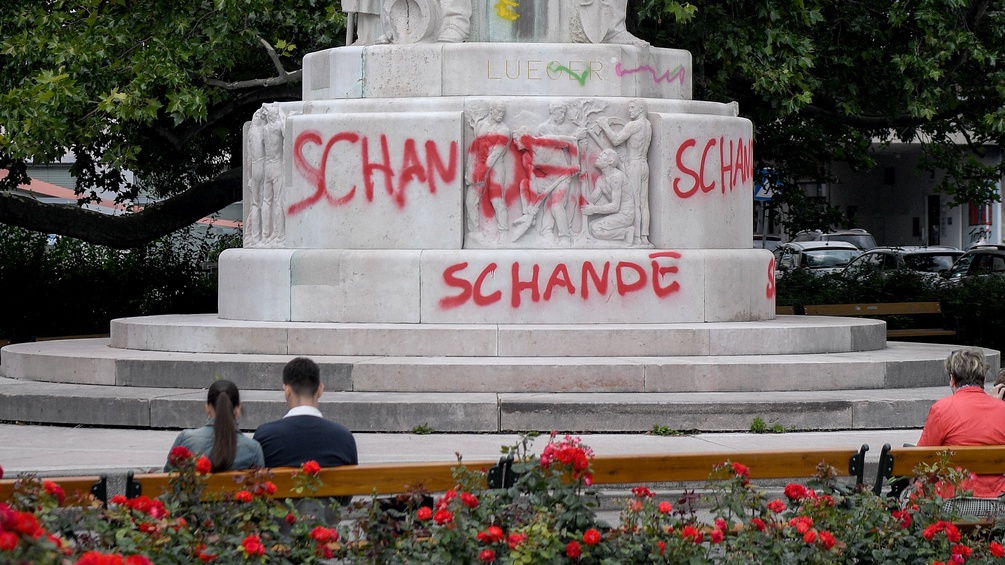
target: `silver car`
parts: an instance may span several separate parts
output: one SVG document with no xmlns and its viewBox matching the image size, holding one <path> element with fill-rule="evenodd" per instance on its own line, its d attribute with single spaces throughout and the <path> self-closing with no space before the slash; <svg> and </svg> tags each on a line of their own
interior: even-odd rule
<svg viewBox="0 0 1005 565">
<path fill-rule="evenodd" d="M 774 251 L 776 262 L 776 277 L 782 276 L 786 273 L 798 269 L 805 269 L 816 275 L 841 272 L 851 261 L 863 252 L 853 244 L 842 241 L 805 241 L 803 242 L 791 242 L 781 246 Z"/>
<path fill-rule="evenodd" d="M 878 247 L 865 252 L 850 263 L 841 274 L 847 277 L 858 277 L 871 273 L 888 273 L 900 270 L 905 270 L 917 273 L 928 278 L 934 278 L 950 270 L 955 262 L 964 253 L 955 247 L 943 246 L 904 246 L 900 247 Z"/>
</svg>

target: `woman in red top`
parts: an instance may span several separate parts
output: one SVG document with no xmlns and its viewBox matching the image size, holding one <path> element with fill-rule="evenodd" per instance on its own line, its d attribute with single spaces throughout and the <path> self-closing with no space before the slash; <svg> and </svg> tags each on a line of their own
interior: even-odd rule
<svg viewBox="0 0 1005 565">
<path fill-rule="evenodd" d="M 953 394 L 936 401 L 930 410 L 917 446 L 1005 445 L 1005 403 L 998 396 L 987 394 L 984 389 L 984 378 L 989 369 L 983 350 L 976 348 L 968 348 L 954 351 L 946 358 L 945 366 L 950 378 L 950 384 Z M 963 488 L 972 489 L 976 497 L 996 498 L 1005 491 L 1005 475 L 978 475 L 972 480 L 963 482 Z"/>
</svg>

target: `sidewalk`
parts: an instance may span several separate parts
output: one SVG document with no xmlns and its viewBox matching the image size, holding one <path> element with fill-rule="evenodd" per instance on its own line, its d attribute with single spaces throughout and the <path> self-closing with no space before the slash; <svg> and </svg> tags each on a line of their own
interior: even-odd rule
<svg viewBox="0 0 1005 565">
<path fill-rule="evenodd" d="M 174 430 L 120 429 L 0 424 L 0 463 L 6 479 L 28 472 L 46 476 L 86 473 L 124 474 L 128 470 L 152 471 L 160 469 L 178 432 Z M 723 433 L 702 433 L 684 436 L 658 436 L 646 434 L 576 434 L 599 455 L 657 454 L 662 453 L 750 451 L 808 448 L 856 448 L 868 443 L 867 462 L 876 462 L 883 444 L 899 445 L 916 442 L 921 434 L 919 429 L 792 432 L 779 434 Z M 455 461 L 458 452 L 467 460 L 498 459 L 502 445 L 514 445 L 518 440 L 517 434 L 429 434 L 355 433 L 360 463 L 380 463 L 434 461 Z M 539 453 L 547 440 L 541 436 L 531 446 Z"/>
</svg>

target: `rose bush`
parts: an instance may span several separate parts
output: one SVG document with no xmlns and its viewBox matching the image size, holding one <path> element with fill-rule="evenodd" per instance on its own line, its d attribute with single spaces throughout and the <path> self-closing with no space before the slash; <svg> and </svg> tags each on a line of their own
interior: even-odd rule
<svg viewBox="0 0 1005 565">
<path fill-rule="evenodd" d="M 179 451 L 172 454 L 172 488 L 159 498 L 114 496 L 107 507 L 62 508 L 65 495 L 55 484 L 28 477 L 20 481 L 9 503 L 0 503 L 0 563 L 49 565 L 215 563 L 487 563 L 510 564 L 735 563 L 802 564 L 846 563 L 1005 564 L 1005 548 L 1001 543 L 1002 527 L 967 528 L 943 509 L 944 495 L 958 490 L 967 473 L 944 462 L 917 470 L 917 480 L 904 504 L 842 486 L 824 466 L 810 482 L 791 482 L 773 496 L 751 482 L 748 468 L 740 461 L 725 461 L 713 468 L 707 493 L 699 497 L 687 491 L 672 499 L 643 485 L 633 487 L 614 526 L 597 518 L 598 496 L 592 489 L 592 451 L 577 438 L 552 436 L 539 457 L 530 454 L 528 437 L 506 451 L 514 456 L 515 482 L 506 488 L 485 489 L 486 469 L 468 469 L 458 462 L 455 487 L 433 498 L 422 492 L 359 501 L 348 507 L 327 507 L 331 514 L 305 510 L 293 502 L 270 498 L 277 490 L 266 471 L 249 471 L 236 495 L 203 501 L 205 463 Z M 295 476 L 295 489 L 317 492 L 320 468 L 311 461 Z"/>
</svg>

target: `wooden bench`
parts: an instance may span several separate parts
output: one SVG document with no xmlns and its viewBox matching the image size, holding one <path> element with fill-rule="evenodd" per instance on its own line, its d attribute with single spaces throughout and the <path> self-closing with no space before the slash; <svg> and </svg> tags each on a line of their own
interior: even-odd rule
<svg viewBox="0 0 1005 565">
<path fill-rule="evenodd" d="M 933 464 L 939 461 L 942 453 L 950 452 L 953 465 L 977 474 L 1005 474 L 1005 446 L 950 446 L 928 447 L 903 447 L 893 448 L 887 443 L 881 450 L 878 470 L 873 490 L 876 495 L 881 494 L 883 485 L 895 478 L 912 476 L 915 468 L 921 464 Z M 890 496 L 899 496 L 902 485 L 890 483 L 891 489 Z"/>
<path fill-rule="evenodd" d="M 942 315 L 940 302 L 902 302 L 900 303 L 827 304 L 821 305 L 804 305 L 803 310 L 806 315 L 872 317 L 902 315 L 906 316 L 925 315 Z M 940 328 L 927 328 L 893 329 L 888 328 L 887 333 L 888 338 L 901 338 L 947 336 L 955 336 L 957 331 Z"/>
<path fill-rule="evenodd" d="M 39 477 L 38 481 L 48 481 L 59 485 L 63 490 L 66 497 L 63 506 L 88 506 L 98 503 L 105 505 L 107 501 L 107 476 L 102 474 L 97 476 L 44 477 Z M 14 487 L 21 479 L 0 479 L 0 501 L 11 499 L 14 492 Z"/>
<path fill-rule="evenodd" d="M 859 450 L 846 449 L 661 454 L 657 455 L 598 456 L 593 459 L 593 484 L 617 484 L 706 481 L 715 466 L 727 460 L 745 465 L 749 468 L 751 479 L 767 479 L 813 477 L 822 462 L 837 468 L 839 476 L 854 476 L 856 485 L 864 484 L 864 458 L 869 446 L 862 446 Z M 442 492 L 456 485 L 452 470 L 459 464 L 450 463 L 366 464 L 322 469 L 319 477 L 323 485 L 315 492 L 295 492 L 293 478 L 298 468 L 270 468 L 270 481 L 277 486 L 273 498 L 329 497 L 374 494 L 387 495 L 403 493 L 421 485 L 427 492 Z M 126 497 L 143 495 L 155 497 L 169 489 L 170 473 L 129 474 L 127 478 Z M 240 482 L 248 475 L 243 470 L 210 474 L 202 498 L 207 499 L 224 494 L 231 494 L 248 487 Z M 464 466 L 472 470 L 487 470 L 487 487 L 498 488 L 511 485 L 515 476 L 508 470 L 513 461 L 504 457 L 498 464 L 494 461 L 463 461 Z"/>
</svg>

